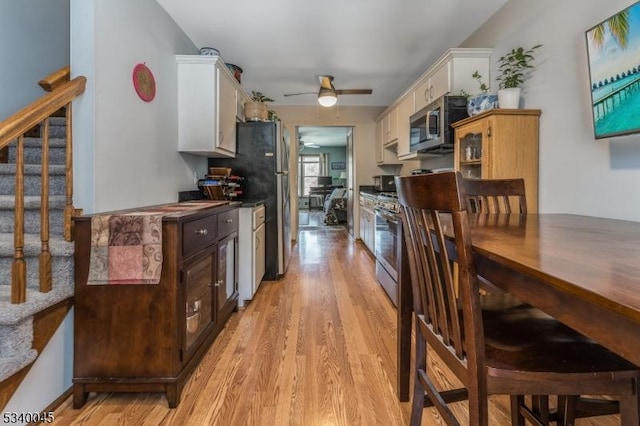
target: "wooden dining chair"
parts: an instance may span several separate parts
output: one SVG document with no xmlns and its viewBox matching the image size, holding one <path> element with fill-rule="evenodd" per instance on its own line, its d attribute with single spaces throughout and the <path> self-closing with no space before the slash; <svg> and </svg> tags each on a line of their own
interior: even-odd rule
<svg viewBox="0 0 640 426">
<path fill-rule="evenodd" d="M 640 371 L 637 367 L 536 309 L 504 293 L 481 295 L 474 261 L 463 179 L 458 172 L 396 177 L 396 185 L 403 216 L 414 302 L 416 343 L 415 350 L 416 374 L 412 399 L 411 425 L 420 426 L 423 408 L 433 406 L 448 425 L 460 425 L 449 406 L 453 402 L 468 400 L 469 424 L 475 426 L 489 425 L 488 396 L 492 394 L 510 394 L 512 425 L 523 426 L 526 420 L 541 426 L 546 420 L 525 403 L 524 395 L 609 395 L 620 401 L 621 417 L 624 425 L 637 425 L 639 421 L 638 379 Z M 463 384 L 461 389 L 442 390 L 427 369 L 427 343 L 430 352 L 437 354 Z M 560 424 L 572 424 L 576 411 L 572 404 L 565 404 L 555 420 Z M 458 287 L 454 285 L 452 261 L 459 264 Z"/>
<path fill-rule="evenodd" d="M 463 186 L 468 213 L 493 214 L 527 214 L 525 183 L 523 178 L 491 179 L 464 178 Z M 561 409 L 554 411 L 549 409 L 549 397 L 535 395 L 537 396 L 532 396 L 532 407 L 535 412 L 539 413 L 545 425 L 559 416 L 563 417 L 563 412 L 572 412 L 581 417 L 587 417 L 618 413 L 619 407 L 616 401 L 593 398 L 587 398 L 574 395 L 570 396 L 560 396 L 557 406 Z M 500 292 L 493 284 L 481 278 L 482 285 L 487 291 Z M 479 220 L 501 220 L 497 217 L 490 218 L 482 218 Z"/>
<path fill-rule="evenodd" d="M 464 186 L 465 199 L 467 204 L 467 210 L 471 213 L 506 213 L 504 214 L 517 213 L 526 214 L 527 212 L 525 188 L 524 179 L 520 178 L 506 179 L 472 179 L 468 178 L 463 180 Z"/>
</svg>

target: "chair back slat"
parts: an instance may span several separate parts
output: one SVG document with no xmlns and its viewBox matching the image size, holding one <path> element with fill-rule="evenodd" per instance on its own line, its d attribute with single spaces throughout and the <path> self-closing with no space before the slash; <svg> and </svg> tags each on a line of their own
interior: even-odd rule
<svg viewBox="0 0 640 426">
<path fill-rule="evenodd" d="M 462 177 L 457 173 L 440 173 L 432 175 L 421 175 L 396 178 L 396 186 L 404 217 L 405 238 L 407 243 L 413 293 L 421 298 L 414 297 L 414 310 L 423 314 L 422 319 L 434 338 L 430 341 L 440 341 L 447 351 L 454 354 L 465 369 L 473 357 L 473 364 L 482 363 L 482 352 L 475 349 L 484 347 L 479 301 L 478 284 L 472 257 L 470 243 L 465 243 L 469 236 L 466 203 L 459 188 Z M 459 265 L 457 288 L 452 266 L 454 261 Z"/>
<path fill-rule="evenodd" d="M 403 228 L 406 228 L 405 233 L 412 236 L 412 238 L 407 239 L 407 244 L 408 250 L 413 250 L 414 255 L 422 259 L 427 259 L 426 249 L 426 237 L 425 228 L 420 224 L 424 223 L 421 219 L 412 217 L 415 212 L 407 209 L 404 213 L 405 216 Z M 427 285 L 423 286 L 412 286 L 414 305 L 414 311 L 417 315 L 426 316 L 437 330 L 440 328 L 438 316 L 436 313 L 435 304 L 430 304 L 426 301 L 436 299 L 433 285 Z M 416 267 L 415 273 L 419 282 L 430 282 L 431 278 L 430 269 L 426 262 L 420 262 Z M 423 244 L 417 244 L 419 240 Z"/>
<path fill-rule="evenodd" d="M 501 213 L 507 214 L 514 213 L 527 214 L 525 188 L 524 179 L 518 178 L 511 179 L 464 179 L 464 189 L 468 212 L 473 213 L 490 213 L 494 214 Z"/>
</svg>

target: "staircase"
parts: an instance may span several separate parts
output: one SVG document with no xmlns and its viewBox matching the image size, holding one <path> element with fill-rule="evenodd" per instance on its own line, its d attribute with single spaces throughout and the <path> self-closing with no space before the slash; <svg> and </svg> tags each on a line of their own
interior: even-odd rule
<svg viewBox="0 0 640 426">
<path fill-rule="evenodd" d="M 26 302 L 19 304 L 11 304 L 12 263 L 14 258 L 14 219 L 15 207 L 16 141 L 9 144 L 8 164 L 0 164 L 0 383 L 32 363 L 38 357 L 33 345 L 33 315 L 72 296 L 74 291 L 73 274 L 73 243 L 64 241 L 65 173 L 66 121 L 65 117 L 49 117 L 49 218 L 52 287 L 50 292 L 39 292 L 39 257 L 41 249 L 40 230 L 41 226 L 40 207 L 42 139 L 31 137 L 24 137 L 24 257 L 26 261 Z"/>
<path fill-rule="evenodd" d="M 47 93 L 0 123 L 0 410 L 5 407 L 28 373 L 33 363 L 44 349 L 72 307 L 74 289 L 72 216 L 80 212 L 73 207 L 73 139 L 71 133 L 72 101 L 84 92 L 87 79 L 82 75 L 70 80 L 70 68 L 66 66 L 37 82 Z M 57 116 L 59 111 L 64 112 L 64 117 Z"/>
</svg>

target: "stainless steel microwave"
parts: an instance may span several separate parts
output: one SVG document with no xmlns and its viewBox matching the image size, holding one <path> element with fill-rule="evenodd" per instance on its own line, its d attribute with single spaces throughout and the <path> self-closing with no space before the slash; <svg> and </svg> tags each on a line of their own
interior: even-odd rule
<svg viewBox="0 0 640 426">
<path fill-rule="evenodd" d="M 467 103 L 466 98 L 462 96 L 443 96 L 414 114 L 410 118 L 410 152 L 426 152 L 436 154 L 447 154 L 453 152 L 454 142 L 454 134 L 451 124 L 468 116 L 466 105 Z"/>
</svg>

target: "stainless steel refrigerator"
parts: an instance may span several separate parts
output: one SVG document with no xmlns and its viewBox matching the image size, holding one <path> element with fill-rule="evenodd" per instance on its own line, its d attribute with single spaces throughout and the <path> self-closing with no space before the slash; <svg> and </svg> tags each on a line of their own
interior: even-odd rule
<svg viewBox="0 0 640 426">
<path fill-rule="evenodd" d="M 237 200 L 251 202 L 262 200 L 265 205 L 265 247 L 266 255 L 264 280 L 273 280 L 283 275 L 286 271 L 291 251 L 291 232 L 289 168 L 289 137 L 287 129 L 279 122 L 248 122 L 237 124 L 237 136 L 236 157 L 231 159 L 217 158 L 209 158 L 209 167 L 232 167 L 232 174 L 243 177 L 242 186 L 242 193 Z M 242 253 L 238 253 L 239 266 L 242 267 Z"/>
</svg>

